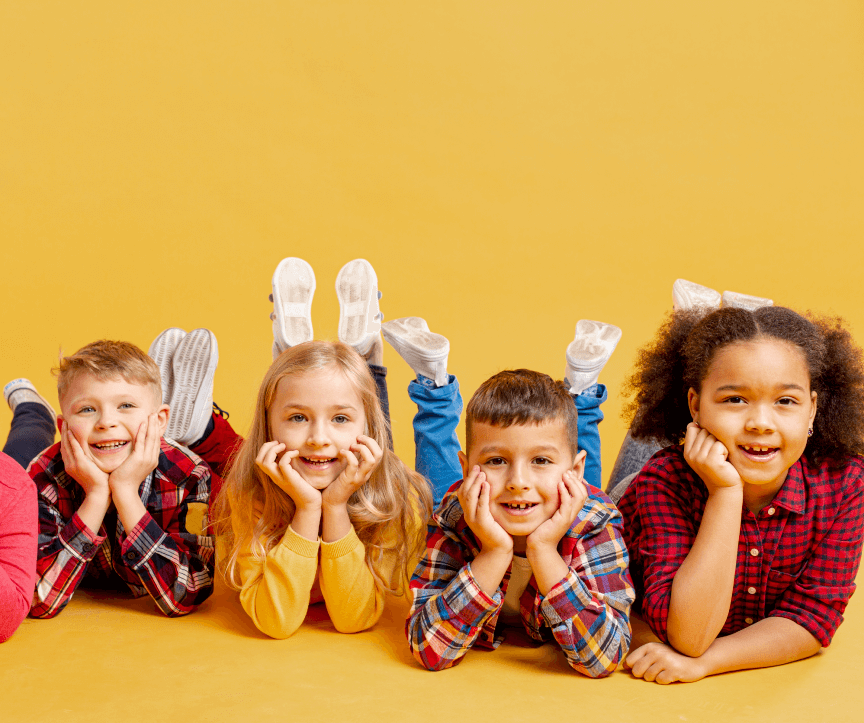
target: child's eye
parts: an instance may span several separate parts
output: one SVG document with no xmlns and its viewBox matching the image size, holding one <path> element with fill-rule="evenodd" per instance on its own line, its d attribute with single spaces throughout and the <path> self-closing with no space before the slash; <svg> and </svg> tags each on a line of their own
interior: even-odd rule
<svg viewBox="0 0 864 723">
<path fill-rule="evenodd" d="M 506 463 L 504 459 L 500 457 L 493 457 L 488 460 L 483 464 L 493 466 L 498 466 L 502 465 Z"/>
<path fill-rule="evenodd" d="M 333 422 L 340 424 L 344 424 L 350 422 L 350 418 L 345 415 L 337 415 L 333 418 Z"/>
<path fill-rule="evenodd" d="M 78 411 L 79 414 L 84 413 L 93 412 L 94 408 L 90 406 L 85 406 L 81 408 Z"/>
<path fill-rule="evenodd" d="M 292 422 L 299 423 L 306 421 L 306 417 L 303 415 L 298 413 L 292 415 L 288 417 L 288 421 Z"/>
<path fill-rule="evenodd" d="M 533 464 L 541 465 L 545 465 L 552 464 L 551 460 L 545 457 L 537 457 L 532 460 Z"/>
<path fill-rule="evenodd" d="M 738 396 L 732 396 L 724 399 L 723 402 L 725 403 L 738 404 L 742 404 L 746 402 L 742 397 Z"/>
<path fill-rule="evenodd" d="M 790 397 L 784 397 L 779 399 L 777 403 L 781 405 L 787 406 L 796 405 L 798 404 L 798 400 Z"/>
<path fill-rule="evenodd" d="M 126 402 L 128 403 L 122 403 L 120 406 L 121 409 L 134 408 L 136 406 L 132 403 Z"/>
</svg>

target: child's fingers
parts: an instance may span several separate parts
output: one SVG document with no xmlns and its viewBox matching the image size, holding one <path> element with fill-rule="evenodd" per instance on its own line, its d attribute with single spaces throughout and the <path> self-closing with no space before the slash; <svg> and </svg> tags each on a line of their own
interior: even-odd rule
<svg viewBox="0 0 864 723">
<path fill-rule="evenodd" d="M 374 460 L 377 461 L 383 457 L 383 451 L 377 441 L 370 437 L 365 435 L 361 435 L 357 438 L 359 449 L 368 449 Z"/>
<path fill-rule="evenodd" d="M 350 479 L 356 477 L 359 471 L 360 464 L 354 453 L 347 449 L 342 449 L 339 454 L 344 460 L 346 463 L 345 476 Z"/>
<path fill-rule="evenodd" d="M 350 450 L 358 455 L 360 466 L 360 471 L 365 474 L 368 474 L 380 459 L 380 457 L 376 459 L 374 452 L 367 446 L 363 444 L 358 444 L 351 447 Z"/>
</svg>

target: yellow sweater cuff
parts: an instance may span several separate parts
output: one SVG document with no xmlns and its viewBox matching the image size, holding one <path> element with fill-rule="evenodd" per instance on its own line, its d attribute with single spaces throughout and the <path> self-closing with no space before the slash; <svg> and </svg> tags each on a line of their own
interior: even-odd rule
<svg viewBox="0 0 864 723">
<path fill-rule="evenodd" d="M 317 557 L 319 542 L 310 540 L 298 534 L 289 525 L 281 544 L 289 550 L 301 556 L 309 558 Z"/>
<path fill-rule="evenodd" d="M 339 540 L 330 543 L 322 541 L 321 543 L 322 559 L 335 559 L 351 553 L 357 546 L 362 544 L 356 534 L 355 530 L 352 528 L 344 537 Z"/>
</svg>

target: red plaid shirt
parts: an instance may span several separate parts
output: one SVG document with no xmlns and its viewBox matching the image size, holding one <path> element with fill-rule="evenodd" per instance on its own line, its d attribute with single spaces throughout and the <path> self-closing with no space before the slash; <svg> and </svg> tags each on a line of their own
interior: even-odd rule
<svg viewBox="0 0 864 723">
<path fill-rule="evenodd" d="M 59 442 L 44 452 L 29 465 L 28 472 L 36 484 L 39 497 L 39 542 L 36 589 L 30 615 L 43 618 L 53 617 L 63 609 L 85 577 L 97 585 L 119 579 L 138 597 L 149 593 L 162 613 L 172 617 L 190 613 L 213 592 L 214 538 L 188 530 L 187 524 L 197 531 L 203 530 L 210 493 L 211 471 L 199 458 L 173 441 L 162 438 L 158 467 L 142 482 L 139 493 L 147 511 L 132 531 L 126 532 L 112 508 L 106 516 L 97 535 L 93 534 L 76 513 L 86 496 L 79 484 L 65 472 Z"/>
<path fill-rule="evenodd" d="M 772 502 L 755 515 L 743 505 L 732 601 L 721 635 L 734 633 L 761 619 L 772 616 L 788 618 L 806 629 L 825 647 L 843 620 L 842 614 L 855 588 L 854 580 L 861 560 L 864 513 L 864 460 L 853 457 L 831 465 L 813 466 L 804 456 L 790 468 L 786 480 Z M 618 506 L 624 518 L 624 535 L 631 557 L 631 570 L 643 616 L 660 639 L 667 641 L 667 623 L 673 578 L 692 547 L 701 522 L 708 496 L 707 488 L 684 459 L 681 445 L 663 449 L 651 458 L 626 491 Z"/>
<path fill-rule="evenodd" d="M 572 668 L 593 678 L 611 674 L 627 653 L 631 637 L 629 614 L 634 592 L 627 570 L 627 552 L 621 538 L 621 517 L 612 502 L 601 491 L 587 485 L 589 495 L 573 525 L 557 548 L 569 568 L 568 575 L 556 584 L 544 598 L 538 590 L 533 574 L 520 599 L 520 616 L 527 634 L 538 643 L 555 638 Z M 471 647 L 493 649 L 504 639 L 495 632 L 511 575 L 509 567 L 496 594 L 491 598 L 479 587 L 471 570 L 471 562 L 480 552 L 480 543 L 465 521 L 457 493 L 462 481 L 451 487 L 435 514 L 427 536 L 427 549 L 410 582 L 414 602 L 405 628 L 414 657 L 428 669 L 439 670 L 458 664 Z"/>
</svg>

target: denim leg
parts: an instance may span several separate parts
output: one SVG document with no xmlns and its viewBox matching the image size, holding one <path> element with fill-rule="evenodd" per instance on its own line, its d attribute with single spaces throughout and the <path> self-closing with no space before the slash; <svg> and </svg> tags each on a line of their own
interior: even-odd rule
<svg viewBox="0 0 864 723">
<path fill-rule="evenodd" d="M 601 471 L 600 440 L 598 425 L 605 418 L 599 406 L 606 401 L 608 395 L 605 385 L 597 384 L 590 387 L 574 397 L 574 401 L 578 414 L 578 450 L 587 452 L 585 463 L 584 481 L 600 489 L 602 484 Z"/>
<path fill-rule="evenodd" d="M 460 445 L 456 432 L 463 406 L 458 382 L 455 376 L 450 375 L 448 385 L 435 388 L 434 382 L 421 376 L 411 382 L 408 388 L 409 397 L 418 407 L 413 423 L 416 450 L 415 469 L 431 482 L 435 508 L 440 503 L 444 495 L 453 484 L 462 479 L 462 471 L 458 456 Z"/>
<path fill-rule="evenodd" d="M 389 396 L 386 381 L 387 367 L 376 365 L 368 363 L 368 367 L 376 385 L 379 402 L 386 421 L 388 440 L 388 445 L 391 451 L 393 450 L 393 442 L 390 418 L 389 401 Z"/>
<path fill-rule="evenodd" d="M 16 406 L 13 415 L 10 431 L 3 452 L 14 459 L 25 469 L 42 451 L 53 444 L 56 427 L 54 421 L 45 406 L 39 403 L 21 403 Z"/>
<path fill-rule="evenodd" d="M 662 445 L 652 440 L 648 441 L 635 440 L 628 429 L 627 434 L 616 459 L 607 487 L 607 494 L 611 493 L 614 488 L 626 477 L 639 472 L 651 456 L 657 451 L 667 445 Z"/>
</svg>

